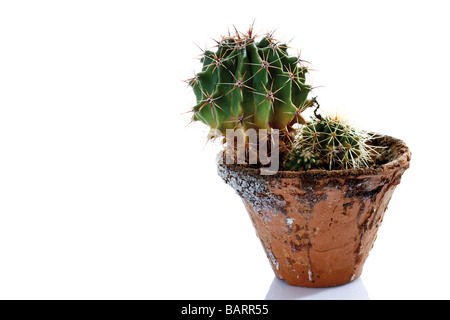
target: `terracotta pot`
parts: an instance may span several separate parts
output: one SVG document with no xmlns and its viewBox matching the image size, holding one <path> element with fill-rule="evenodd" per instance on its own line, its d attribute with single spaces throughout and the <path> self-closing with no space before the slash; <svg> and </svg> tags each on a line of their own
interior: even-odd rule
<svg viewBox="0 0 450 320">
<path fill-rule="evenodd" d="M 385 146 L 382 156 L 381 163 L 377 168 L 333 171 L 315 170 L 304 172 L 292 172 L 282 171 L 273 176 L 260 175 L 260 170 L 240 165 L 218 164 L 218 172 L 225 182 L 234 188 L 243 201 L 277 278 L 285 280 L 290 285 L 306 287 L 326 287 L 342 285 L 357 279 L 362 273 L 363 265 L 374 243 L 386 209 L 394 190 L 399 183 L 402 175 L 409 166 L 411 153 L 403 141 L 387 136 L 383 136 L 373 141 L 375 145 Z"/>
</svg>

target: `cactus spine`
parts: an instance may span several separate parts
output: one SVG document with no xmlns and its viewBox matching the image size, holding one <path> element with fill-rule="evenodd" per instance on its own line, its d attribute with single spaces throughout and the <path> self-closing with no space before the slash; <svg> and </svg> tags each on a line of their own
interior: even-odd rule
<svg viewBox="0 0 450 320">
<path fill-rule="evenodd" d="M 314 119 L 306 124 L 297 135 L 294 141 L 292 150 L 289 154 L 285 163 L 285 167 L 291 171 L 308 170 L 315 167 L 329 170 L 354 169 L 369 167 L 378 153 L 375 147 L 369 145 L 368 142 L 372 137 L 372 135 L 357 130 L 338 117 L 327 116 Z M 311 164 L 309 159 L 315 159 Z"/>
<path fill-rule="evenodd" d="M 188 81 L 196 96 L 197 104 L 192 110 L 194 121 L 201 121 L 210 127 L 212 131 L 220 131 L 224 135 L 226 129 L 233 129 L 242 128 L 244 131 L 248 129 L 278 129 L 287 132 L 295 122 L 304 124 L 305 120 L 301 115 L 302 111 L 311 105 L 308 96 L 311 88 L 306 82 L 307 67 L 304 66 L 299 56 L 289 56 L 287 52 L 287 44 L 281 44 L 273 38 L 272 34 L 268 34 L 256 42 L 252 26 L 245 35 L 236 31 L 235 36 L 226 36 L 217 42 L 217 51 L 206 50 L 201 59 L 203 66 L 201 71 Z"/>
</svg>

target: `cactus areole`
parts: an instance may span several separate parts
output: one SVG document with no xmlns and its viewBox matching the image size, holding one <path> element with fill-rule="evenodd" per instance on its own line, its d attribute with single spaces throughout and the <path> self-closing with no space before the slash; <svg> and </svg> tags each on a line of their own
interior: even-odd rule
<svg viewBox="0 0 450 320">
<path fill-rule="evenodd" d="M 358 278 L 371 248 L 394 190 L 410 163 L 411 153 L 403 141 L 392 137 L 356 130 L 338 117 L 321 116 L 316 113 L 319 107 L 316 97 L 308 98 L 312 88 L 307 83 L 308 69 L 298 55 L 288 55 L 288 46 L 275 40 L 271 33 L 256 39 L 252 26 L 248 32 L 222 37 L 214 50 L 205 50 L 201 56 L 202 70 L 187 81 L 196 95 L 196 104 L 192 109 L 192 120 L 202 122 L 210 127 L 210 138 L 224 137 L 224 149 L 218 155 L 218 172 L 224 182 L 231 186 L 242 199 L 266 254 L 276 276 L 291 285 L 309 287 L 327 287 L 345 284 Z M 307 122 L 302 115 L 303 110 L 315 106 L 314 117 Z M 276 166 L 266 165 L 274 158 L 278 161 Z M 242 143 L 235 148 L 234 141 Z M 253 135 L 258 131 L 258 141 Z"/>
</svg>

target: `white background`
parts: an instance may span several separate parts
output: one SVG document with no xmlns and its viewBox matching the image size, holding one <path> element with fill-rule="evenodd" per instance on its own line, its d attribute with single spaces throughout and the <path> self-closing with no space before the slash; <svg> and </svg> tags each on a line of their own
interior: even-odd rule
<svg viewBox="0 0 450 320">
<path fill-rule="evenodd" d="M 269 293 L 274 276 L 240 199 L 216 174 L 215 155 L 220 146 L 206 144 L 206 128 L 200 124 L 188 125 L 189 117 L 184 114 L 194 104 L 194 95 L 181 80 L 189 78 L 198 67 L 199 46 L 203 48 L 234 25 L 243 31 L 255 20 L 256 31 L 277 30 L 276 35 L 302 51 L 302 57 L 312 63 L 315 91 L 322 106 L 330 110 L 340 110 L 361 128 L 395 136 L 404 140 L 413 152 L 411 165 L 394 195 L 361 279 L 370 299 L 450 299 L 450 277 L 448 192 L 450 53 L 448 7 L 447 1 L 151 1 L 0 1 L 0 299 L 264 299 Z"/>
</svg>

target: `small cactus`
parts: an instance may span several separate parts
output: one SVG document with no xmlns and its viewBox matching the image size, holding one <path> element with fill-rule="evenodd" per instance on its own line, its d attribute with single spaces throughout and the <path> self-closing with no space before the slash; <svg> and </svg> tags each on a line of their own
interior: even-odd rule
<svg viewBox="0 0 450 320">
<path fill-rule="evenodd" d="M 293 149 L 289 155 L 288 160 L 284 166 L 291 171 L 306 171 L 311 169 L 318 168 L 320 165 L 319 155 L 315 154 L 308 150 L 304 150 L 300 149 Z"/>
<path fill-rule="evenodd" d="M 332 170 L 367 168 L 373 163 L 375 157 L 378 153 L 375 147 L 369 145 L 368 142 L 372 137 L 372 135 L 357 130 L 341 119 L 337 116 L 322 116 L 312 120 L 305 125 L 296 136 L 291 150 L 286 159 L 285 166 L 288 170 L 295 171 L 317 168 Z"/>
<path fill-rule="evenodd" d="M 217 43 L 217 51 L 204 50 L 201 60 L 203 66 L 201 71 L 187 81 L 196 95 L 197 105 L 192 108 L 193 115 L 191 120 L 204 122 L 216 136 L 218 132 L 224 135 L 227 129 L 266 129 L 269 133 L 273 128 L 286 132 L 296 123 L 305 124 L 306 122 L 300 113 L 313 104 L 307 99 L 311 88 L 306 82 L 307 67 L 303 63 L 299 56 L 289 56 L 287 52 L 287 45 L 280 43 L 274 39 L 272 34 L 265 35 L 260 41 L 256 41 L 252 26 L 246 34 L 236 31 L 235 35 L 222 37 Z"/>
</svg>

